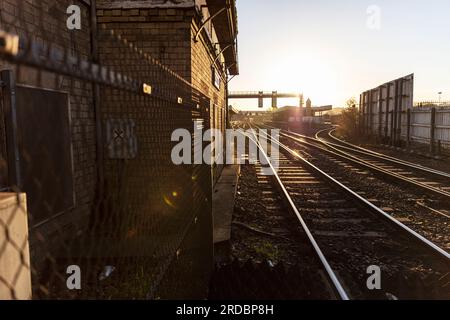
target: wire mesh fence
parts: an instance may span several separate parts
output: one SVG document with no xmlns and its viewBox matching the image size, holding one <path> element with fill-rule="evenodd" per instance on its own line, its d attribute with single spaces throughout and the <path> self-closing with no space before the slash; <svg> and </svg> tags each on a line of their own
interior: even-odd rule
<svg viewBox="0 0 450 320">
<path fill-rule="evenodd" d="M 194 123 L 208 130 L 210 99 L 191 86 L 189 82 L 146 53 L 135 43 L 109 25 L 97 25 L 92 17 L 95 12 L 88 2 L 78 1 L 84 18 L 80 32 L 71 32 L 66 25 L 68 1 L 43 1 L 7 0 L 0 3 L 0 64 L 1 68 L 0 137 L 1 152 L 0 177 L 0 297 L 8 299 L 111 299 L 198 298 L 205 294 L 212 262 L 211 169 L 208 165 L 175 166 L 171 161 L 172 131 L 181 128 L 193 133 Z"/>
</svg>

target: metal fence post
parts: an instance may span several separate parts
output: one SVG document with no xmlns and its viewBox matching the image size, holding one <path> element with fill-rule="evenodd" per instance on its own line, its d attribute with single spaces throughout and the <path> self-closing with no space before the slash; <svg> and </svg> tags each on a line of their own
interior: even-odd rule
<svg viewBox="0 0 450 320">
<path fill-rule="evenodd" d="M 370 90 L 368 94 L 369 94 L 368 101 L 368 106 L 367 110 L 368 118 L 368 133 L 371 138 L 372 134 L 372 102 L 373 104 L 372 95 L 372 90 Z"/>
<path fill-rule="evenodd" d="M 383 92 L 383 88 L 381 85 L 379 89 L 378 106 L 378 123 L 379 121 L 378 128 L 378 134 L 380 140 L 382 137 L 382 118 L 383 120 L 382 114 Z"/>
<path fill-rule="evenodd" d="M 389 121 L 390 102 L 390 89 L 391 85 L 389 82 L 387 85 L 387 95 L 386 99 L 385 120 L 385 139 L 388 139 Z"/>
<path fill-rule="evenodd" d="M 398 80 L 396 81 L 395 82 L 395 87 L 394 106 L 393 115 L 392 119 L 393 129 L 391 135 L 392 138 L 391 145 L 395 146 L 397 143 L 397 132 L 398 128 L 397 127 L 398 123 L 397 120 L 398 116 L 399 92 L 399 84 Z"/>
<path fill-rule="evenodd" d="M 411 138 L 411 109 L 408 108 L 407 111 L 407 135 L 406 140 L 407 148 L 410 148 Z"/>
<path fill-rule="evenodd" d="M 17 125 L 16 95 L 15 80 L 14 75 L 12 70 L 2 70 L 0 73 L 0 77 L 2 85 L 2 91 L 5 122 L 6 144 L 7 152 L 8 174 L 8 182 L 11 187 L 16 187 L 20 190 L 22 186 L 20 167 L 20 158 L 18 142 Z"/>
<path fill-rule="evenodd" d="M 392 146 L 394 143 L 394 129 L 395 131 L 394 124 L 394 115 L 395 111 L 390 111 L 390 115 L 391 119 L 390 124 L 391 131 L 390 132 L 390 145 Z"/>
<path fill-rule="evenodd" d="M 436 108 L 432 106 L 431 111 L 430 132 L 430 152 L 433 156 L 435 153 L 435 133 L 436 115 Z"/>
<path fill-rule="evenodd" d="M 396 136 L 397 134 L 396 141 L 399 146 L 401 143 L 402 122 L 403 102 L 403 80 L 399 80 L 398 102 L 397 113 L 397 129 Z"/>
<path fill-rule="evenodd" d="M 358 111 L 359 117 L 359 131 L 361 135 L 364 131 L 364 123 L 363 116 L 364 118 L 363 109 L 363 94 L 361 94 L 360 96 L 359 111 L 358 109 L 359 113 Z"/>
<path fill-rule="evenodd" d="M 96 83 L 93 83 L 93 102 L 95 118 L 96 128 L 96 147 L 97 165 L 98 183 L 99 197 L 103 197 L 104 193 L 104 185 L 105 181 L 104 170 L 104 145 L 103 130 L 102 123 L 103 125 L 101 106 L 100 85 Z M 99 63 L 98 40 L 97 17 L 96 4 L 97 0 L 91 0 L 90 13 L 91 42 L 91 50 L 92 58 L 95 63 Z"/>
</svg>

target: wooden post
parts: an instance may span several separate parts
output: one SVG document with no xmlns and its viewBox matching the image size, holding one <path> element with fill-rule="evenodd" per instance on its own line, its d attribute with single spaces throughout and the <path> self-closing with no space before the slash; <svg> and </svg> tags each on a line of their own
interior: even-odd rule
<svg viewBox="0 0 450 320">
<path fill-rule="evenodd" d="M 435 153 L 435 134 L 436 116 L 436 108 L 432 106 L 431 111 L 430 132 L 430 152 L 433 156 Z"/>
</svg>

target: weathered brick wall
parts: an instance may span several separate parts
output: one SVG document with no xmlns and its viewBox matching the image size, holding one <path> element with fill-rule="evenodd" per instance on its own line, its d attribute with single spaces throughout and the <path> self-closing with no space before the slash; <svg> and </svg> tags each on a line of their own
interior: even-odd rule
<svg viewBox="0 0 450 320">
<path fill-rule="evenodd" d="M 192 63 L 192 85 L 202 93 L 210 98 L 211 102 L 210 110 L 211 126 L 212 128 L 219 129 L 225 137 L 224 131 L 226 128 L 225 120 L 226 96 L 226 88 L 223 79 L 221 82 L 220 89 L 217 89 L 213 83 L 212 64 L 215 58 L 215 54 L 209 49 L 210 40 L 206 36 L 201 35 L 200 39 L 197 43 L 192 40 L 191 53 Z M 213 173 L 215 182 L 220 175 L 223 166 L 215 166 Z M 193 39 L 195 34 L 194 31 L 198 29 L 198 25 L 191 29 L 191 39 Z M 196 23 L 193 19 L 192 23 L 195 25 Z M 225 78 L 223 72 L 221 77 Z M 221 69 L 216 66 L 217 70 Z"/>
<path fill-rule="evenodd" d="M 101 87 L 100 102 L 103 130 L 108 119 L 134 120 L 138 146 L 137 157 L 129 160 L 105 159 L 106 177 L 105 192 L 94 205 L 94 199 L 98 194 L 96 158 L 96 127 L 92 84 L 30 68 L 11 66 L 16 72 L 19 83 L 70 93 L 71 131 L 75 197 L 75 207 L 69 211 L 60 213 L 48 222 L 36 225 L 32 221 L 32 260 L 34 264 L 48 257 L 58 257 L 56 250 L 68 238 L 74 243 L 87 237 L 82 233 L 89 221 L 91 226 L 103 226 L 104 235 L 127 241 L 142 240 L 141 245 L 121 252 L 127 256 L 137 252 L 152 258 L 156 273 L 161 272 L 170 264 L 169 274 L 163 280 L 166 290 L 161 289 L 160 294 L 169 297 L 173 292 L 167 288 L 179 287 L 175 293 L 196 292 L 194 298 L 202 298 L 212 259 L 211 181 L 209 166 L 174 166 L 170 158 L 173 145 L 170 141 L 173 130 L 183 128 L 192 131 L 193 118 L 203 117 L 207 121 L 212 117 L 211 126 L 223 129 L 223 110 L 225 102 L 225 87 L 223 81 L 219 91 L 213 86 L 211 64 L 213 57 L 206 39 L 194 44 L 192 30 L 195 13 L 192 1 L 183 1 L 182 7 L 174 7 L 165 1 L 153 1 L 161 4 L 158 8 L 148 7 L 149 1 L 138 2 L 146 5 L 126 9 L 97 7 L 98 23 L 122 36 L 143 52 L 139 55 L 127 46 L 99 37 L 100 64 L 113 67 L 117 71 L 153 85 L 165 87 L 167 95 L 180 94 L 186 99 L 183 104 L 151 97 L 142 97 L 133 93 Z M 22 0 L 5 0 L 0 3 L 3 17 L 10 18 L 11 31 L 21 34 L 31 34 L 38 38 L 55 43 L 76 53 L 87 60 L 91 60 L 90 26 L 89 8 L 82 0 L 45 0 L 38 3 Z M 71 4 L 78 4 L 82 9 L 82 30 L 70 31 L 66 28 L 66 7 Z M 162 75 L 160 64 L 171 68 L 201 93 L 191 101 L 192 89 L 182 81 Z M 142 54 L 148 54 L 158 60 L 157 67 L 151 66 L 155 61 L 142 59 Z M 193 279 L 194 274 L 197 281 L 188 281 L 189 285 L 180 287 L 180 279 Z M 12 18 L 21 15 L 21 22 Z M 39 18 L 43 8 L 43 21 Z M 176 263 L 170 263 L 176 255 Z M 215 177 L 220 171 L 216 167 Z M 18 7 L 19 1 L 25 5 Z"/>
<path fill-rule="evenodd" d="M 173 297 L 196 292 L 196 297 L 201 297 L 201 279 L 205 280 L 210 270 L 209 258 L 212 254 L 211 195 L 211 185 L 210 170 L 207 166 L 202 168 L 178 167 L 171 165 L 171 160 L 167 158 L 173 145 L 169 143 L 171 131 L 177 128 L 192 130 L 192 120 L 201 114 L 207 123 L 206 128 L 212 127 L 224 130 L 225 86 L 223 80 L 219 90 L 214 86 L 211 65 L 215 57 L 209 38 L 201 38 L 198 43 L 193 42 L 196 16 L 195 8 L 154 8 L 142 7 L 127 8 L 118 6 L 108 9 L 100 5 L 98 12 L 98 22 L 106 24 L 106 29 L 113 29 L 136 46 L 176 72 L 186 80 L 206 98 L 200 104 L 200 110 L 195 110 L 175 109 L 171 106 L 162 106 L 155 102 L 151 102 L 151 106 L 136 107 L 142 111 L 136 124 L 139 132 L 138 140 L 142 141 L 150 132 L 144 130 L 145 123 L 153 123 L 152 141 L 146 141 L 145 148 L 153 151 L 153 159 L 143 153 L 136 159 L 131 161 L 130 168 L 141 169 L 139 175 L 142 180 L 138 185 L 144 186 L 144 180 L 152 180 L 152 184 L 146 186 L 147 202 L 138 209 L 147 212 L 153 221 L 167 221 L 162 225 L 155 227 L 156 233 L 148 236 L 155 236 L 160 233 L 173 233 L 173 230 L 163 229 L 172 223 L 167 217 L 173 216 L 173 209 L 160 201 L 170 196 L 170 188 L 181 193 L 190 193 L 192 197 L 190 206 L 187 202 L 178 214 L 182 217 L 196 215 L 197 224 L 189 229 L 180 249 L 183 253 L 170 268 L 168 274 L 164 278 L 159 293 L 162 297 Z M 117 70 L 127 73 L 131 61 L 113 59 L 118 50 L 112 45 L 100 43 L 101 63 L 110 64 Z M 141 78 L 156 87 L 162 84 L 158 82 L 158 76 L 139 74 Z M 122 112 L 114 112 L 113 117 L 134 117 L 129 109 L 121 107 Z M 192 286 L 182 285 L 184 279 L 193 279 L 197 279 L 198 289 Z M 111 102 L 104 111 L 106 117 L 110 116 L 115 104 Z M 175 243 L 175 239 L 166 238 L 165 247 L 170 249 Z M 212 171 L 215 180 L 219 175 L 221 168 L 217 167 Z M 196 190 L 196 185 L 200 183 L 200 175 L 202 185 Z M 191 181 L 184 181 L 184 177 L 191 177 Z M 141 193 L 130 189 L 130 193 Z M 164 119 L 163 124 L 157 119 Z M 129 171 L 128 176 L 135 175 Z M 134 204 L 129 208 L 137 208 Z M 180 263 L 184 260 L 189 262 Z"/>
<path fill-rule="evenodd" d="M 101 4 L 97 12 L 98 18 L 98 22 L 106 24 L 109 29 L 114 29 L 125 38 L 150 55 L 189 81 L 191 76 L 190 45 L 189 37 L 190 23 L 193 14 L 187 10 L 170 8 L 118 9 L 102 9 Z M 100 49 L 102 53 L 111 53 L 115 49 L 104 47 Z"/>
<path fill-rule="evenodd" d="M 47 223 L 30 219 L 32 263 L 36 263 L 45 258 L 47 254 L 56 255 L 55 249 L 63 243 L 63 239 L 69 237 L 73 240 L 76 234 L 80 235 L 80 230 L 84 229 L 87 221 L 86 217 L 90 212 L 95 192 L 96 174 L 96 156 L 95 125 L 92 86 L 88 83 L 55 74 L 26 67 L 19 67 L 0 61 L 0 67 L 14 69 L 18 84 L 66 92 L 69 92 L 71 124 L 71 140 L 73 152 L 73 168 L 75 199 L 75 207 L 66 212 L 54 212 L 59 216 L 51 217 Z M 1 0 L 0 4 L 1 18 L 0 27 L 22 36 L 26 35 L 41 40 L 43 44 L 51 42 L 78 55 L 84 59 L 91 60 L 90 17 L 90 9 L 84 0 L 49 0 L 35 1 L 13 0 Z M 66 26 L 66 20 L 68 16 L 66 12 L 67 7 L 73 4 L 78 5 L 82 11 L 82 30 L 68 30 Z M 29 207 L 31 217 L 33 209 Z"/>
<path fill-rule="evenodd" d="M 116 0 L 107 2 L 103 1 L 98 3 L 98 22 L 106 24 L 108 28 L 112 28 L 127 39 L 135 44 L 141 49 L 170 68 L 192 84 L 192 86 L 206 96 L 210 98 L 211 102 L 209 109 L 211 121 L 211 127 L 217 128 L 224 131 L 226 126 L 225 121 L 226 99 L 225 101 L 226 88 L 223 80 L 219 90 L 213 84 L 211 66 L 216 54 L 211 49 L 211 40 L 201 34 L 200 41 L 194 42 L 194 30 L 198 29 L 198 17 L 192 1 L 184 1 L 184 4 L 171 4 L 166 1 L 150 1 L 144 5 L 137 0 L 135 5 Z M 214 169 L 215 181 L 220 174 L 221 165 Z M 114 48 L 99 48 L 102 53 L 111 53 Z"/>
<path fill-rule="evenodd" d="M 108 198 L 115 203 L 109 208 L 126 207 L 125 211 L 120 214 L 121 235 L 126 235 L 133 231 L 133 237 L 144 239 L 150 244 L 142 254 L 150 259 L 157 258 L 154 262 L 155 269 L 147 269 L 148 277 L 157 278 L 168 269 L 166 276 L 161 279 L 162 283 L 155 295 L 170 298 L 183 293 L 188 297 L 204 298 L 212 257 L 212 237 L 210 201 L 210 180 L 199 176 L 192 165 L 176 166 L 170 156 L 175 143 L 171 142 L 171 134 L 177 129 L 183 128 L 193 132 L 193 115 L 199 112 L 190 86 L 179 79 L 175 79 L 155 64 L 151 58 L 145 59 L 146 53 L 174 71 L 187 81 L 191 80 L 191 63 L 190 30 L 193 11 L 186 9 L 162 8 L 105 9 L 100 6 L 98 13 L 98 22 L 130 42 L 143 52 L 134 54 L 113 40 L 101 37 L 99 45 L 100 63 L 152 85 L 155 90 L 162 89 L 169 101 L 152 97 L 137 99 L 126 93 L 102 91 L 102 112 L 104 119 L 130 119 L 135 123 L 138 152 L 136 157 L 125 162 L 113 159 L 106 159 L 106 177 L 109 190 L 113 190 Z M 201 111 L 207 108 L 203 98 L 198 100 Z M 178 287 L 183 279 L 189 279 L 190 286 Z M 174 96 L 183 96 L 183 103 L 178 105 Z M 114 185 L 118 180 L 122 187 Z M 126 173 L 121 175 L 123 169 Z"/>
</svg>

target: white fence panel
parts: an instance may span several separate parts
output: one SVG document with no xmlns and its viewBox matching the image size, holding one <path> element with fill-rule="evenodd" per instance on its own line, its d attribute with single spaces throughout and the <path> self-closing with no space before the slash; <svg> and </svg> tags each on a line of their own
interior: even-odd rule
<svg viewBox="0 0 450 320">
<path fill-rule="evenodd" d="M 439 145 L 444 149 L 450 150 L 450 106 L 443 107 L 446 103 L 436 102 L 427 102 L 419 103 L 417 107 L 414 107 L 413 99 L 414 89 L 414 75 L 410 75 L 405 77 L 386 83 L 374 89 L 369 90 L 361 94 L 360 107 L 360 113 L 363 133 L 367 133 L 372 135 L 376 135 L 395 144 L 401 144 L 405 142 L 417 142 L 429 144 L 432 152 L 435 152 L 435 146 Z"/>
</svg>

